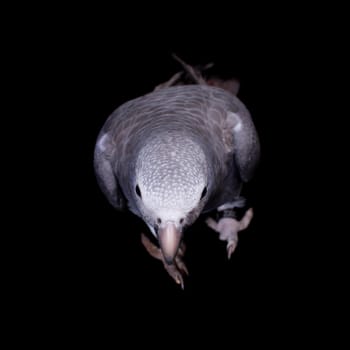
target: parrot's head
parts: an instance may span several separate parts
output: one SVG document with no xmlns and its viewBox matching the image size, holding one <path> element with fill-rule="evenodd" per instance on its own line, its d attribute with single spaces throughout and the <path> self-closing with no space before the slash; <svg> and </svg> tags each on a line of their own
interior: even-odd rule
<svg viewBox="0 0 350 350">
<path fill-rule="evenodd" d="M 208 194 L 208 171 L 205 156 L 200 146 L 189 140 L 169 136 L 165 139 L 156 139 L 146 144 L 142 149 L 139 155 L 136 166 L 136 174 L 134 186 L 134 194 L 137 205 L 143 219 L 159 242 L 163 254 L 166 261 L 171 264 L 176 254 L 183 235 L 184 228 L 192 224 L 200 214 L 207 200 Z"/>
</svg>

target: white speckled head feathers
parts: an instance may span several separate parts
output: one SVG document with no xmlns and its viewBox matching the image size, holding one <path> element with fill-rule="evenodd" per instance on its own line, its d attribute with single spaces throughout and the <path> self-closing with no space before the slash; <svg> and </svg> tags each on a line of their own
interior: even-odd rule
<svg viewBox="0 0 350 350">
<path fill-rule="evenodd" d="M 205 156 L 202 149 L 195 143 L 188 138 L 184 138 L 181 134 L 173 132 L 169 132 L 151 140 L 143 147 L 139 154 L 136 164 L 136 180 L 142 194 L 142 200 L 145 206 L 152 211 L 161 212 L 180 211 L 184 215 L 198 205 L 203 188 L 207 185 L 207 168 Z"/>
</svg>

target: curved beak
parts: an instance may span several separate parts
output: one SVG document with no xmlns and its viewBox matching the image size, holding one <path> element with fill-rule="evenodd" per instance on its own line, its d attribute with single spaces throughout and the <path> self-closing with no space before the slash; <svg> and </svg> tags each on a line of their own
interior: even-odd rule
<svg viewBox="0 0 350 350">
<path fill-rule="evenodd" d="M 159 228 L 158 233 L 158 238 L 161 250 L 165 260 L 169 266 L 171 265 L 177 253 L 182 236 L 181 232 L 178 230 L 173 222 L 167 222 L 163 227 Z"/>
</svg>

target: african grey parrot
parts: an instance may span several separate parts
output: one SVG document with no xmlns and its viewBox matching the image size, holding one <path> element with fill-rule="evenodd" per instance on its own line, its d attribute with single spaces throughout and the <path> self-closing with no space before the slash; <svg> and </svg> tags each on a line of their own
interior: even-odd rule
<svg viewBox="0 0 350 350">
<path fill-rule="evenodd" d="M 101 189 L 111 204 L 117 209 L 127 209 L 144 220 L 159 244 L 160 248 L 155 245 L 142 233 L 142 242 L 149 253 L 162 261 L 167 272 L 183 287 L 183 274 L 188 272 L 182 259 L 185 247 L 182 240 L 184 229 L 194 223 L 200 214 L 215 210 L 222 214 L 218 222 L 211 218 L 207 219 L 208 226 L 218 232 L 221 240 L 227 241 L 227 249 L 229 258 L 237 245 L 237 233 L 248 226 L 253 215 L 252 207 L 247 211 L 241 220 L 236 219 L 234 208 L 243 206 L 244 201 L 240 195 L 243 183 L 251 180 L 259 160 L 260 150 L 258 136 L 247 108 L 235 95 L 219 87 L 202 84 L 194 85 L 166 86 L 125 103 L 115 110 L 107 120 L 98 136 L 95 149 L 94 162 L 96 176 Z"/>
</svg>

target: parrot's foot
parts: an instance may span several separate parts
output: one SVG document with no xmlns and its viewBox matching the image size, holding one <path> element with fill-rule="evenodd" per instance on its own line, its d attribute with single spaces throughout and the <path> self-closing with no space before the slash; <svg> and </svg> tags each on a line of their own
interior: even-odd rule
<svg viewBox="0 0 350 350">
<path fill-rule="evenodd" d="M 240 221 L 230 217 L 223 217 L 217 222 L 211 218 L 207 218 L 206 222 L 208 226 L 219 233 L 219 239 L 227 242 L 227 251 L 229 260 L 236 247 L 238 242 L 238 232 L 246 229 L 249 225 L 253 217 L 253 209 L 251 208 L 246 211 L 246 212 Z"/>
<path fill-rule="evenodd" d="M 168 273 L 175 281 L 176 283 L 181 285 L 182 289 L 184 289 L 184 282 L 183 278 L 184 274 L 188 275 L 188 270 L 182 259 L 184 255 L 185 251 L 185 245 L 182 241 L 181 243 L 176 256 L 174 260 L 174 263 L 169 265 L 165 260 L 162 253 L 160 248 L 150 241 L 150 240 L 146 235 L 142 233 L 141 238 L 142 243 L 149 254 L 153 257 L 157 259 L 162 261 L 165 269 Z"/>
</svg>

